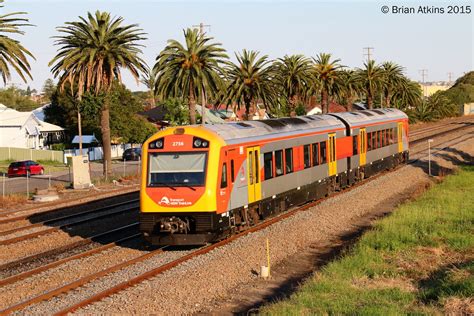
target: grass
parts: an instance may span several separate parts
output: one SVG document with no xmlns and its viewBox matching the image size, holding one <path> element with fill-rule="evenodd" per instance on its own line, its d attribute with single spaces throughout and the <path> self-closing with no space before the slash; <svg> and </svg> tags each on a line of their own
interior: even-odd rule
<svg viewBox="0 0 474 316">
<path fill-rule="evenodd" d="M 440 184 L 433 187 L 416 200 L 405 204 L 397 208 L 392 215 L 379 221 L 371 231 L 363 235 L 354 247 L 346 252 L 340 259 L 329 264 L 321 271 L 314 274 L 300 289 L 287 300 L 277 302 L 261 309 L 260 313 L 283 315 L 318 314 L 394 315 L 405 314 L 474 314 L 474 166 L 462 167 L 457 174 L 449 176 Z"/>
</svg>

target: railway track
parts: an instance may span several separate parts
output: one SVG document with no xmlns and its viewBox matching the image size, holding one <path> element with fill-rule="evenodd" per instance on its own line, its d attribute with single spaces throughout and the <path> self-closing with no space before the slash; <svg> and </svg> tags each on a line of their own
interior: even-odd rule
<svg viewBox="0 0 474 316">
<path fill-rule="evenodd" d="M 100 209 L 90 210 L 68 215 L 57 217 L 49 220 L 18 227 L 8 230 L 1 231 L 0 236 L 17 235 L 18 233 L 25 232 L 25 234 L 21 234 L 13 237 L 0 240 L 0 246 L 10 244 L 44 235 L 63 230 L 69 230 L 73 227 L 112 216 L 117 215 L 135 210 L 138 208 L 138 200 L 132 200 L 134 201 L 117 203 Z M 9 219 L 1 223 L 11 223 L 19 220 L 23 220 L 23 218 Z M 33 232 L 28 233 L 29 230 L 41 227 L 47 227 L 44 229 Z M 46 228 L 49 226 L 54 226 L 52 227 Z"/>
<path fill-rule="evenodd" d="M 165 272 L 188 260 L 211 251 L 250 233 L 263 229 L 275 223 L 291 216 L 300 211 L 313 207 L 327 199 L 325 198 L 290 210 L 276 217 L 270 219 L 239 234 L 212 245 L 200 248 L 175 260 L 166 263 L 126 281 L 116 285 L 104 291 L 94 294 L 88 298 L 66 308 L 57 313 L 57 315 L 64 315 L 102 299 L 152 277 Z M 156 249 L 144 255 L 103 270 L 52 290 L 4 309 L 0 314 L 7 314 L 16 311 L 21 310 L 26 307 L 51 298 L 79 287 L 93 280 L 96 280 L 106 275 L 148 259 L 163 253 L 163 249 Z M 17 276 L 13 276 L 6 280 L 0 282 L 0 286 L 22 279 L 60 265 L 63 263 L 79 258 L 83 254 L 80 254 L 63 262 L 54 262 L 48 267 L 39 267 L 36 271 L 31 270 Z M 346 192 L 366 183 L 365 181 L 346 190 L 333 194 L 329 198 Z M 104 248 L 89 252 L 88 255 L 104 251 L 113 246 L 103 245 Z M 453 129 L 449 134 L 471 127 L 471 124 Z M 411 152 L 412 156 L 421 154 L 427 149 Z M 447 136 L 446 132 L 443 132 L 428 136 L 431 138 L 441 134 Z M 371 177 L 369 181 L 377 178 L 387 173 L 384 173 Z M 421 158 L 413 159 L 409 163 L 414 163 Z M 432 154 L 443 149 L 433 149 Z M 434 146 L 442 146 L 443 142 L 436 144 L 436 141 Z M 416 140 L 415 142 L 421 143 L 425 140 Z M 464 140 L 458 140 L 456 142 L 460 142 Z"/>
</svg>

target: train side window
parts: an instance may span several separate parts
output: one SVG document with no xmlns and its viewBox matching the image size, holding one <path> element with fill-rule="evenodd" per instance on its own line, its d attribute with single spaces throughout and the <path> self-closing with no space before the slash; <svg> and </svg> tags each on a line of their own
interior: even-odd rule
<svg viewBox="0 0 474 316">
<path fill-rule="evenodd" d="M 384 146 L 388 146 L 389 144 L 389 131 L 387 128 L 385 131 L 384 144 Z"/>
<path fill-rule="evenodd" d="M 353 137 L 353 156 L 357 155 L 358 153 L 358 143 L 357 138 L 358 136 L 356 135 L 354 136 Z"/>
<path fill-rule="evenodd" d="M 221 188 L 226 188 L 227 186 L 227 166 L 225 162 L 222 167 L 221 182 Z"/>
<path fill-rule="evenodd" d="M 312 146 L 312 156 L 313 162 L 312 160 L 312 165 L 315 166 L 319 165 L 319 144 L 317 143 L 313 143 Z"/>
<path fill-rule="evenodd" d="M 268 153 L 264 153 L 264 178 L 265 180 L 273 178 L 273 156 L 272 152 Z"/>
<path fill-rule="evenodd" d="M 285 165 L 286 173 L 292 173 L 293 171 L 293 153 L 292 148 L 289 148 L 285 149 Z"/>
<path fill-rule="evenodd" d="M 278 150 L 276 151 L 275 152 L 275 174 L 277 177 L 283 175 L 283 152 L 282 150 Z"/>
<path fill-rule="evenodd" d="M 373 132 L 372 133 L 372 148 L 373 150 L 377 149 L 377 132 L 375 131 Z"/>
<path fill-rule="evenodd" d="M 372 132 L 368 132 L 370 133 L 367 133 L 367 151 L 371 151 L 372 149 Z"/>
<path fill-rule="evenodd" d="M 311 167 L 310 154 L 310 145 L 304 145 L 304 167 L 305 169 Z"/>
<path fill-rule="evenodd" d="M 383 146 L 383 131 L 378 131 L 378 148 L 382 148 Z"/>
<path fill-rule="evenodd" d="M 321 164 L 325 164 L 327 160 L 326 143 L 325 141 L 324 141 L 320 143 Z"/>
<path fill-rule="evenodd" d="M 231 182 L 234 183 L 235 177 L 234 170 L 235 172 L 234 167 L 234 160 L 232 159 L 230 163 L 230 167 L 231 171 L 230 169 L 231 175 Z"/>
</svg>

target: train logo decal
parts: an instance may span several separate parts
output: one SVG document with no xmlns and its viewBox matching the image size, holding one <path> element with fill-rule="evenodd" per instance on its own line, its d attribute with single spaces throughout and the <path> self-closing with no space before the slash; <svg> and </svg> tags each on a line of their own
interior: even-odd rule
<svg viewBox="0 0 474 316">
<path fill-rule="evenodd" d="M 184 201 L 186 200 L 183 198 L 174 199 L 176 198 L 169 198 L 165 196 L 164 195 L 158 203 L 159 205 L 172 206 L 187 206 L 192 205 L 192 202 L 188 201 Z"/>
<path fill-rule="evenodd" d="M 162 198 L 158 204 L 161 205 L 170 205 L 170 200 L 165 196 L 163 197 Z"/>
</svg>

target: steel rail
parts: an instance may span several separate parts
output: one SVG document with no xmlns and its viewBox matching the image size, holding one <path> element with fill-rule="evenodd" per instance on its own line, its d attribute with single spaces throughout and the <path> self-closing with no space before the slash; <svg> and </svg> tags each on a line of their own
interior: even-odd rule
<svg viewBox="0 0 474 316">
<path fill-rule="evenodd" d="M 56 288 L 52 290 L 34 297 L 21 302 L 17 304 L 0 311 L 0 314 L 4 315 L 24 308 L 28 306 L 42 301 L 47 300 L 58 295 L 69 291 L 77 288 L 93 280 L 97 279 L 106 275 L 117 271 L 121 269 L 143 261 L 163 252 L 166 247 L 166 246 L 121 263 L 89 275 L 77 280 Z"/>
<path fill-rule="evenodd" d="M 287 211 L 275 217 L 269 219 L 240 233 L 231 236 L 223 240 L 209 246 L 200 249 L 192 253 L 166 264 L 151 270 L 127 281 L 121 283 L 113 287 L 98 293 L 88 298 L 66 308 L 54 314 L 55 316 L 66 315 L 75 311 L 85 306 L 89 305 L 135 285 L 145 280 L 158 275 L 173 268 L 182 263 L 200 255 L 206 254 L 214 249 L 225 245 L 250 233 L 261 230 L 275 223 L 292 216 L 298 212 L 305 210 L 320 204 L 328 199 L 350 191 L 356 188 L 404 166 L 405 165 L 399 165 L 398 167 L 392 170 L 382 172 L 374 176 L 370 177 L 369 181 L 362 181 L 340 192 L 335 192 L 329 196 L 303 205 Z M 409 164 L 416 162 L 417 161 L 409 162 Z"/>
<path fill-rule="evenodd" d="M 29 214 L 15 217 L 0 219 L 0 224 L 8 223 L 21 220 L 30 219 L 33 217 L 50 213 L 52 213 L 66 210 L 68 208 L 59 208 L 61 209 L 56 209 L 38 213 L 33 214 Z M 82 215 L 89 213 L 97 212 L 124 205 L 125 204 L 129 204 L 135 202 L 139 202 L 139 199 L 134 199 L 132 200 L 126 201 L 113 204 L 101 207 L 86 211 L 73 214 L 71 214 L 72 216 L 78 214 L 84 214 Z M 80 207 L 77 205 L 73 207 Z M 16 211 L 14 212 L 18 212 L 20 211 Z M 66 215 L 64 216 L 68 216 L 70 215 Z"/>
<path fill-rule="evenodd" d="M 73 260 L 79 259 L 90 256 L 94 254 L 102 252 L 106 250 L 114 247 L 123 242 L 137 238 L 141 236 L 141 234 L 133 234 L 133 235 L 122 238 L 116 241 L 111 242 L 106 244 L 72 256 L 58 260 L 42 266 L 8 277 L 4 279 L 0 280 L 0 286 L 3 286 L 14 283 L 18 281 L 26 278 L 40 273 L 44 271 L 49 270 L 55 267 Z"/>
<path fill-rule="evenodd" d="M 123 206 L 127 204 L 135 204 L 131 207 L 138 207 L 138 205 L 135 205 L 137 201 L 133 201 L 127 202 L 122 203 L 112 206 L 108 206 L 101 209 L 90 210 L 78 213 L 63 216 L 55 218 L 40 222 L 35 223 L 25 226 L 23 226 L 0 232 L 0 236 L 4 236 L 21 231 L 31 229 L 35 227 L 44 226 L 54 226 L 53 223 L 61 221 L 75 218 L 95 213 L 103 212 L 117 207 Z"/>
<path fill-rule="evenodd" d="M 0 271 L 8 270 L 13 267 L 22 265 L 31 262 L 40 258 L 50 256 L 56 254 L 82 246 L 94 243 L 101 239 L 106 237 L 117 233 L 121 231 L 125 231 L 131 229 L 135 227 L 138 228 L 139 224 L 138 222 L 130 224 L 121 227 L 110 230 L 106 232 L 100 233 L 90 237 L 56 248 L 29 256 L 18 260 L 6 263 L 0 266 Z"/>
<path fill-rule="evenodd" d="M 263 229 L 275 223 L 292 216 L 296 213 L 315 206 L 330 198 L 350 191 L 362 185 L 368 183 L 368 181 L 363 181 L 350 187 L 343 191 L 333 193 L 329 196 L 289 210 L 275 217 L 269 219 L 255 226 L 249 228 L 244 231 L 211 245 L 199 249 L 178 259 L 146 272 L 140 275 L 106 290 L 98 293 L 88 298 L 66 308 L 54 315 L 65 315 L 85 306 L 89 305 L 111 295 L 171 269 L 182 263 L 200 255 L 206 254 L 214 249 L 225 245 L 237 239 L 249 234 Z M 25 307 L 48 299 L 81 286 L 92 280 L 96 279 L 113 272 L 117 271 L 126 266 L 130 266 L 125 262 L 101 271 L 96 274 L 90 275 L 48 292 L 17 304 L 1 311 L 0 313 L 10 313 L 21 309 Z M 384 171 L 374 176 L 370 177 L 370 182 L 390 172 Z M 134 263 L 139 262 L 142 257 L 150 257 L 155 252 L 152 252 L 137 258 L 131 260 L 138 260 Z M 394 169 L 402 168 L 402 165 Z M 162 251 L 163 247 L 156 251 Z"/>
<path fill-rule="evenodd" d="M 89 218 L 79 220 L 69 223 L 56 227 L 52 227 L 47 229 L 31 233 L 8 239 L 0 241 L 0 246 L 5 245 L 11 244 L 26 240 L 44 235 L 50 234 L 56 232 L 63 230 L 66 228 L 79 225 L 96 220 L 105 218 L 122 213 L 133 212 L 136 209 L 123 209 L 125 210 L 120 210 L 110 213 L 97 215 Z M 25 228 L 29 229 L 30 227 Z"/>
</svg>

